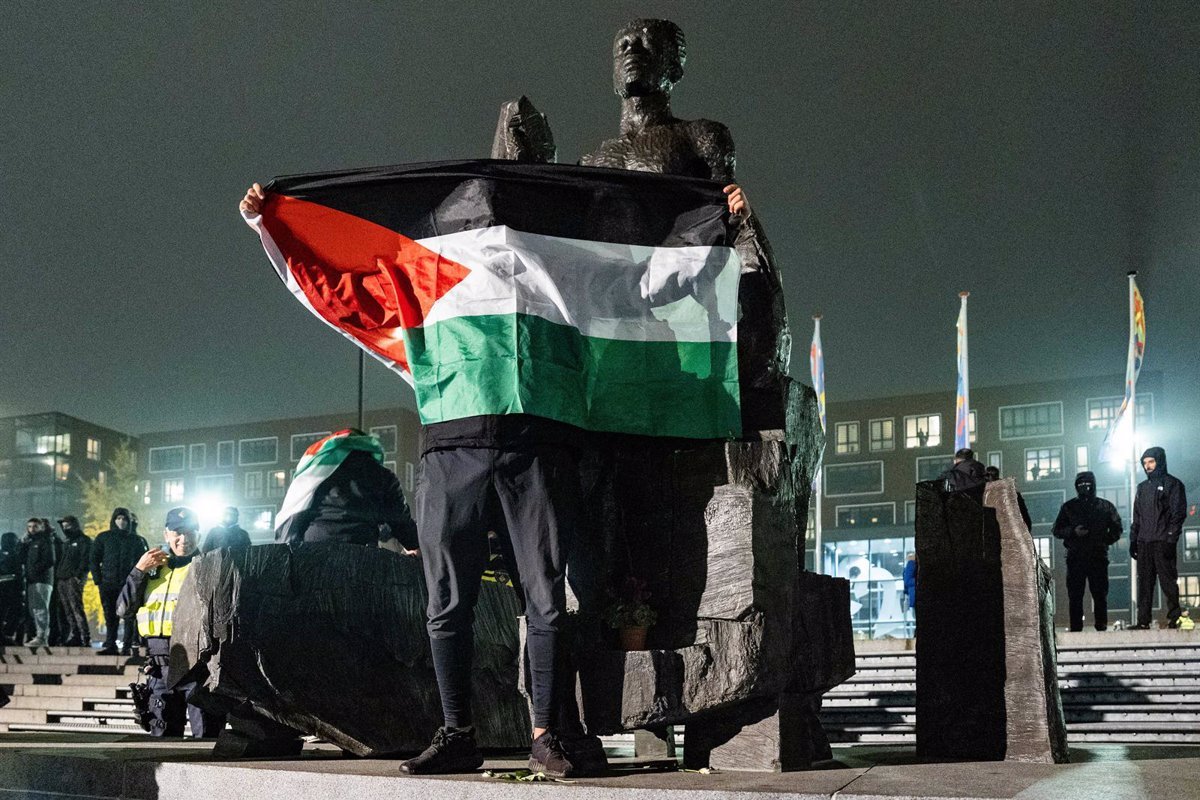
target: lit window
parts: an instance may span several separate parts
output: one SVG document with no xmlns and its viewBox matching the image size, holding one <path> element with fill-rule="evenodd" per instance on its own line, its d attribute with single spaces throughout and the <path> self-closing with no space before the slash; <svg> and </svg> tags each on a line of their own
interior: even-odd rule
<svg viewBox="0 0 1200 800">
<path fill-rule="evenodd" d="M 1053 549 L 1052 544 L 1053 540 L 1052 537 L 1035 537 L 1034 540 L 1037 553 L 1040 559 L 1048 566 L 1052 566 L 1052 557 Z"/>
<path fill-rule="evenodd" d="M 369 432 L 373 436 L 379 441 L 384 452 L 388 454 L 395 453 L 397 449 L 397 426 L 393 425 L 389 426 L 372 427 Z"/>
<path fill-rule="evenodd" d="M 97 481 L 101 486 L 106 485 L 106 470 L 99 470 L 97 474 Z"/>
<path fill-rule="evenodd" d="M 969 413 L 968 429 L 968 438 L 970 444 L 974 444 L 977 439 L 977 411 L 972 409 Z"/>
<path fill-rule="evenodd" d="M 87 459 L 93 461 L 101 461 L 101 443 L 99 439 L 89 437 L 86 444 L 87 450 Z"/>
<path fill-rule="evenodd" d="M 1002 451 L 989 451 L 987 454 L 987 465 L 994 467 L 1003 475 L 1003 455 Z"/>
<path fill-rule="evenodd" d="M 217 468 L 226 468 L 234 466 L 234 441 L 220 441 L 217 447 Z"/>
<path fill-rule="evenodd" d="M 1178 583 L 1181 605 L 1188 608 L 1193 609 L 1200 605 L 1200 576 L 1179 576 Z"/>
<path fill-rule="evenodd" d="M 267 485 L 269 497 L 282 497 L 286 494 L 287 480 L 287 472 L 283 470 L 276 470 L 268 473 Z"/>
<path fill-rule="evenodd" d="M 70 466 L 69 462 L 63 461 L 58 461 L 55 466 L 55 476 L 57 481 L 65 481 L 69 478 L 70 470 Z"/>
<path fill-rule="evenodd" d="M 1062 402 L 1051 402 L 1025 405 L 1005 406 L 1000 407 L 1000 436 L 1001 440 L 1053 435 L 1062 435 L 1063 431 Z"/>
<path fill-rule="evenodd" d="M 941 446 L 941 414 L 936 414 L 906 416 L 904 420 L 904 445 L 906 449 Z"/>
<path fill-rule="evenodd" d="M 905 501 L 905 523 L 914 523 L 916 515 L 916 501 L 912 500 Z"/>
<path fill-rule="evenodd" d="M 232 496 L 234 489 L 234 477 L 231 473 L 223 475 L 211 475 L 197 476 L 194 481 L 195 490 L 197 495 L 214 495 L 222 498 Z"/>
<path fill-rule="evenodd" d="M 41 454 L 55 454 L 70 455 L 70 434 L 49 434 L 47 435 L 41 435 L 36 438 L 35 449 L 36 453 Z"/>
<path fill-rule="evenodd" d="M 263 473 L 258 471 L 245 473 L 245 497 L 248 499 L 259 499 L 263 497 L 264 490 Z"/>
<path fill-rule="evenodd" d="M 859 427 L 859 422 L 841 422 L 835 424 L 835 453 L 840 455 L 845 454 L 856 454 L 860 452 Z"/>
<path fill-rule="evenodd" d="M 189 448 L 189 469 L 194 470 L 205 469 L 207 460 L 206 456 L 207 450 L 206 444 L 201 443 L 197 444 L 191 444 Z"/>
<path fill-rule="evenodd" d="M 860 527 L 868 527 L 895 524 L 895 503 L 890 503 L 877 504 L 842 506 L 836 506 L 836 524 L 837 528 Z"/>
<path fill-rule="evenodd" d="M 143 489 L 143 505 L 150 505 L 152 502 L 152 481 L 148 480 L 144 482 Z"/>
<path fill-rule="evenodd" d="M 1184 558 L 1188 560 L 1200 560 L 1200 529 L 1189 529 L 1184 531 Z"/>
<path fill-rule="evenodd" d="M 178 503 L 183 501 L 185 491 L 183 479 L 168 479 L 163 481 L 163 501 L 166 503 Z"/>
<path fill-rule="evenodd" d="M 183 445 L 175 446 L 150 448 L 148 456 L 148 465 L 150 473 L 157 473 L 181 471 L 185 468 L 186 449 Z"/>
<path fill-rule="evenodd" d="M 1061 480 L 1063 475 L 1062 458 L 1062 447 L 1052 447 L 1050 448 L 1025 449 L 1026 468 L 1025 473 L 1025 480 L 1029 482 L 1051 480 Z"/>
<path fill-rule="evenodd" d="M 240 509 L 241 518 L 249 531 L 254 532 L 268 532 L 274 530 L 275 508 L 271 506 L 255 506 Z"/>
<path fill-rule="evenodd" d="M 1087 399 L 1087 417 L 1089 430 L 1107 430 L 1115 419 L 1124 400 L 1123 396 L 1102 397 Z M 1137 395 L 1136 400 L 1138 425 L 1153 422 L 1154 416 L 1153 393 L 1143 393 Z"/>
<path fill-rule="evenodd" d="M 1089 449 L 1087 445 L 1080 445 L 1076 447 L 1076 468 L 1077 472 L 1084 472 L 1090 469 Z"/>
<path fill-rule="evenodd" d="M 870 449 L 877 452 L 886 451 L 891 451 L 895 449 L 895 440 L 894 419 L 881 419 L 871 420 L 869 424 L 870 444 Z"/>
</svg>

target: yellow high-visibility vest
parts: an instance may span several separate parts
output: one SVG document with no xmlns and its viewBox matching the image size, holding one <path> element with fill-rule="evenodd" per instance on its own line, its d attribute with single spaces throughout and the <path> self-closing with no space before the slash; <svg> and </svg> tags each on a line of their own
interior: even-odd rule
<svg viewBox="0 0 1200 800">
<path fill-rule="evenodd" d="M 1179 618 L 1179 628 L 1182 630 L 1189 631 L 1195 629 L 1195 621 L 1190 618 L 1190 616 L 1187 616 Z"/>
<path fill-rule="evenodd" d="M 145 637 L 171 637 L 173 616 L 179 595 L 179 591 L 190 567 L 190 563 L 174 569 L 162 567 L 155 576 L 150 579 L 146 589 L 145 601 L 137 612 L 138 632 Z"/>
</svg>

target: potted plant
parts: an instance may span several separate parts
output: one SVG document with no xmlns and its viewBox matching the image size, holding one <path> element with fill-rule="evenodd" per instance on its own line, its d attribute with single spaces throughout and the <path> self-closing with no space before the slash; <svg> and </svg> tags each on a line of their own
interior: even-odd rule
<svg viewBox="0 0 1200 800">
<path fill-rule="evenodd" d="M 620 649 L 627 651 L 645 650 L 648 629 L 657 621 L 657 613 L 647 602 L 651 595 L 644 580 L 630 576 L 626 581 L 622 598 L 615 601 L 605 610 L 604 619 L 609 626 L 617 631 Z"/>
</svg>

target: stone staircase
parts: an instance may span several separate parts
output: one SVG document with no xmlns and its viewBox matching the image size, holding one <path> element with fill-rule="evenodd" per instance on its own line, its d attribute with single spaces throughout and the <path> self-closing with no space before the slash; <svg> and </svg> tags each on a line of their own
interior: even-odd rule
<svg viewBox="0 0 1200 800">
<path fill-rule="evenodd" d="M 1200 744 L 1200 632 L 1161 631 L 1112 631 L 1100 633 L 1058 633 L 1058 676 L 1070 742 Z M 886 640 L 857 642 L 856 676 L 825 696 L 821 718 L 832 743 L 915 743 L 915 640 Z"/>
<path fill-rule="evenodd" d="M 128 685 L 138 679 L 139 662 L 126 656 L 100 656 L 91 648 L 44 647 L 34 648 L 8 646 L 0 657 L 0 682 L 10 697 L 10 702 L 0 710 L 0 731 L 90 731 L 144 734 L 136 722 Z"/>
</svg>

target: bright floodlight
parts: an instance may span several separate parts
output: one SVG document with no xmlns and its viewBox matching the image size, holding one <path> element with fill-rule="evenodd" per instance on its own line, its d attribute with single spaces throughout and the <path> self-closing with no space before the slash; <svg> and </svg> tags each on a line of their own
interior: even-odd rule
<svg viewBox="0 0 1200 800">
<path fill-rule="evenodd" d="M 217 494 L 207 493 L 193 498 L 189 504 L 196 513 L 200 522 L 203 531 L 220 524 L 225 508 L 229 505 L 224 498 Z"/>
</svg>

